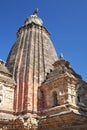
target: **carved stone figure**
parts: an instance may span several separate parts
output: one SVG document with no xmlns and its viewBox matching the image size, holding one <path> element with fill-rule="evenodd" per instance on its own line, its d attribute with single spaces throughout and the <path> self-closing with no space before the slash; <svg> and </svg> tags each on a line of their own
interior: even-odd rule
<svg viewBox="0 0 87 130">
<path fill-rule="evenodd" d="M 82 109 L 87 111 L 87 86 L 84 84 L 78 84 L 77 87 L 77 103 L 81 108 Z"/>
</svg>

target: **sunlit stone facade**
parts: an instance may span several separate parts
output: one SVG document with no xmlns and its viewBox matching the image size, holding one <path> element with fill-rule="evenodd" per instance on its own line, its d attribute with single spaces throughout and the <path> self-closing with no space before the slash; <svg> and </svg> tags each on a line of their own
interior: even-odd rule
<svg viewBox="0 0 87 130">
<path fill-rule="evenodd" d="M 87 83 L 82 80 L 81 76 L 76 73 L 71 67 L 70 63 L 64 59 L 62 53 L 58 59 L 54 46 L 50 38 L 50 34 L 47 29 L 43 26 L 43 22 L 37 15 L 38 9 L 36 9 L 33 14 L 26 19 L 23 26 L 20 27 L 17 33 L 17 39 L 10 52 L 7 59 L 6 63 L 0 59 L 0 130 L 57 130 L 87 130 L 87 124 L 86 126 L 87 118 Z"/>
</svg>

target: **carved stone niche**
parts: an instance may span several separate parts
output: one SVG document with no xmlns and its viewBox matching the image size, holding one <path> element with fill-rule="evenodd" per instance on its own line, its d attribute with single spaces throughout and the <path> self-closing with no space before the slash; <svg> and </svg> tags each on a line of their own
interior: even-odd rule
<svg viewBox="0 0 87 130">
<path fill-rule="evenodd" d="M 3 99 L 3 86 L 4 85 L 0 84 L 0 105 L 2 103 Z"/>
<path fill-rule="evenodd" d="M 38 125 L 38 123 L 37 119 L 36 119 L 32 116 L 31 115 L 26 118 L 21 116 L 20 115 L 17 119 L 16 117 L 15 124 L 15 128 L 19 129 L 17 130 L 23 130 L 21 129 L 26 130 L 32 130 L 30 129 L 34 130 L 37 129 Z"/>
<path fill-rule="evenodd" d="M 76 90 L 77 98 L 76 102 L 77 100 L 77 104 L 82 110 L 87 111 L 87 84 L 81 83 L 83 84 L 78 84 Z"/>
</svg>

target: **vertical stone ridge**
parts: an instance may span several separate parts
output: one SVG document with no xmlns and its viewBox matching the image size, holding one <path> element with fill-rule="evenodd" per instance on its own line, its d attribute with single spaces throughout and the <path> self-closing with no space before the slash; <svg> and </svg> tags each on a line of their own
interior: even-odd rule
<svg viewBox="0 0 87 130">
<path fill-rule="evenodd" d="M 35 25 L 35 35 L 34 40 L 35 48 L 34 52 L 35 50 L 34 55 L 34 78 L 33 91 L 33 111 L 36 111 L 37 109 L 37 93 L 38 81 L 38 77 L 39 79 L 38 74 L 38 63 L 39 59 L 38 55 L 39 51 L 38 53 L 39 49 L 38 51 L 39 45 L 38 43 L 39 39 L 38 40 L 39 35 L 38 26 Z"/>
<path fill-rule="evenodd" d="M 41 28 L 41 34 L 42 46 L 42 51 L 43 61 L 43 65 L 44 75 L 44 79 L 45 77 L 45 60 L 44 53 L 44 49 L 43 36 L 43 32 Z"/>
<path fill-rule="evenodd" d="M 19 43 L 16 56 L 15 59 L 15 61 L 13 71 L 13 76 L 15 76 L 16 67 L 17 63 L 17 59 L 19 54 L 19 50 L 21 45 L 21 40 L 23 37 L 23 31 L 20 37 L 20 40 L 18 37 Z M 17 77 L 12 77 L 15 79 Z M 18 41 L 17 42 L 18 44 Z"/>
<path fill-rule="evenodd" d="M 25 108 L 24 103 L 25 105 L 25 99 L 24 101 L 25 97 L 25 89 L 27 88 L 26 85 L 27 85 L 26 81 L 26 77 L 27 73 L 26 75 L 27 71 L 27 65 L 26 67 L 27 63 L 27 60 L 29 52 L 30 54 L 29 50 L 30 46 L 29 48 L 30 44 L 30 41 L 29 43 L 30 37 L 30 32 L 31 34 L 30 30 L 28 30 L 27 39 L 26 43 L 27 43 L 26 53 L 26 57 L 25 60 L 26 58 L 25 63 L 25 69 L 24 76 L 25 74 L 24 79 L 24 88 L 23 101 L 23 112 L 24 110 L 24 106 Z"/>
<path fill-rule="evenodd" d="M 32 32 L 30 27 L 29 35 L 28 38 L 29 36 L 29 40 L 28 44 L 29 42 L 28 47 L 27 56 L 26 60 L 27 58 L 26 63 L 26 72 L 24 73 L 26 73 L 25 77 L 25 81 L 24 94 L 24 100 L 23 109 L 24 111 L 28 109 L 27 108 L 28 98 L 27 100 L 29 88 L 28 86 L 29 82 L 28 84 L 29 80 L 29 73 L 30 59 L 30 55 L 31 51 L 30 53 L 31 49 L 31 44 Z"/>
<path fill-rule="evenodd" d="M 18 82 L 17 86 L 19 86 L 19 90 L 18 95 L 19 95 L 18 100 L 18 110 L 20 113 L 22 106 L 22 99 L 23 101 L 22 96 L 23 82 L 23 77 L 24 73 L 21 74 L 22 64 L 23 66 L 22 62 L 23 58 L 23 54 L 25 43 L 26 34 L 26 30 L 24 30 L 24 34 L 22 43 L 20 57 L 18 69 L 17 78 L 18 81 L 17 84 Z M 22 71 L 23 71 L 23 70 L 22 69 Z"/>
<path fill-rule="evenodd" d="M 16 79 L 15 79 L 17 83 L 16 91 L 15 94 L 16 92 L 15 96 L 16 104 L 14 104 L 16 111 L 17 113 L 18 109 L 18 102 L 19 94 L 18 96 L 19 90 L 19 77 L 18 72 L 19 74 L 19 67 L 21 67 L 17 64 L 19 64 L 20 56 L 20 51 L 19 51 L 21 47 L 23 44 L 23 40 L 24 34 L 22 32 L 21 37 L 19 44 L 19 45 L 16 56 L 15 66 L 13 67 L 15 67 L 14 70 L 15 71 L 14 76 Z M 17 65 L 17 69 L 16 67 Z"/>
<path fill-rule="evenodd" d="M 20 108 L 22 112 L 23 110 L 24 96 L 24 86 L 26 85 L 25 82 L 25 78 L 26 66 L 26 62 L 27 58 L 26 60 L 28 48 L 28 41 L 27 43 L 28 39 L 28 32 L 26 29 L 25 33 L 24 46 L 22 60 L 23 64 L 21 66 L 20 77 L 22 78 L 19 78 L 23 81 L 20 81 L 21 86 L 20 84 L 22 90 L 21 91 L 22 95 L 21 93 L 21 101 Z M 23 73 L 23 74 L 22 75 L 22 73 Z M 22 82 L 22 83 L 21 84 L 21 82 Z"/>
<path fill-rule="evenodd" d="M 21 98 L 22 99 L 21 104 L 21 111 L 23 111 L 23 107 L 24 97 L 24 90 L 25 82 L 25 78 L 26 64 L 26 56 L 27 52 L 24 50 L 27 49 L 27 40 L 26 40 L 28 35 L 28 31 L 25 38 L 24 44 L 23 57 L 22 59 L 23 63 L 21 66 L 21 71 L 23 71 L 23 76 L 20 72 L 20 76 L 21 78 L 23 83 L 21 85 L 22 89 L 22 93 Z"/>
<path fill-rule="evenodd" d="M 32 69 L 31 67 L 32 71 L 32 80 L 31 78 L 32 82 L 31 80 L 32 84 L 32 88 L 31 93 L 32 100 L 31 104 L 32 108 L 32 111 L 34 111 L 34 89 L 35 75 L 35 70 L 34 72 L 35 68 L 35 61 L 36 49 L 35 51 L 36 47 L 36 26 L 34 24 L 32 32 L 33 35 L 32 38 L 32 61 L 31 59 L 32 63 L 31 61 Z"/>
<path fill-rule="evenodd" d="M 41 27 L 38 27 L 38 85 L 40 81 L 40 32 L 39 28 Z"/>
<path fill-rule="evenodd" d="M 16 55 L 15 60 L 13 71 L 13 78 L 16 79 L 16 73 L 17 69 L 16 71 L 17 67 L 16 69 L 17 64 L 17 60 L 19 55 L 19 51 L 21 43 L 21 41 L 23 37 L 23 33 L 22 33 L 20 38 L 19 40 L 18 38 L 19 42 Z M 18 87 L 16 87 L 15 93 L 14 98 L 15 96 L 14 101 L 14 108 L 16 111 L 17 101 L 17 95 L 18 97 L 16 90 L 17 92 Z M 18 41 L 17 42 L 18 44 Z"/>
<path fill-rule="evenodd" d="M 35 68 L 35 58 L 36 50 L 35 52 L 36 46 L 36 27 L 33 28 L 35 28 L 34 33 L 34 44 L 33 42 L 34 45 L 34 49 L 33 47 L 34 52 L 33 59 L 33 88 L 32 93 L 33 91 L 32 96 L 32 112 L 34 109 L 34 84 L 35 74 L 35 70 L 34 72 Z"/>
</svg>

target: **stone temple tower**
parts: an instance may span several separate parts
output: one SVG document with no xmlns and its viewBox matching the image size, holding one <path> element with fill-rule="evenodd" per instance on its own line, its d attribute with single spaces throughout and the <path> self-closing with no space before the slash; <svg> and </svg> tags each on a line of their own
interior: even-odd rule
<svg viewBox="0 0 87 130">
<path fill-rule="evenodd" d="M 36 9 L 33 14 L 26 19 L 24 25 L 20 27 L 17 33 L 17 39 L 10 52 L 6 62 L 0 59 L 0 130 L 87 130 L 87 82 L 84 81 L 80 75 L 75 72 L 71 66 L 70 62 L 64 59 L 62 53 L 58 59 L 52 43 L 50 39 L 50 34 L 44 26 L 42 21 L 37 15 L 38 9 Z"/>
<path fill-rule="evenodd" d="M 46 74 L 51 70 L 53 66 L 52 65 L 58 58 L 52 43 L 50 39 L 50 35 L 47 29 L 43 26 L 43 22 L 42 21 L 37 15 L 38 9 L 36 9 L 33 14 L 27 18 L 26 19 L 24 25 L 20 27 L 17 33 L 17 38 L 16 42 L 13 46 L 8 56 L 6 65 L 10 72 L 11 72 L 13 76 L 16 81 L 17 85 L 15 90 L 15 94 L 14 109 L 18 114 L 23 113 L 32 113 L 37 112 L 38 100 L 37 101 L 38 95 L 38 87 L 45 79 Z"/>
</svg>

